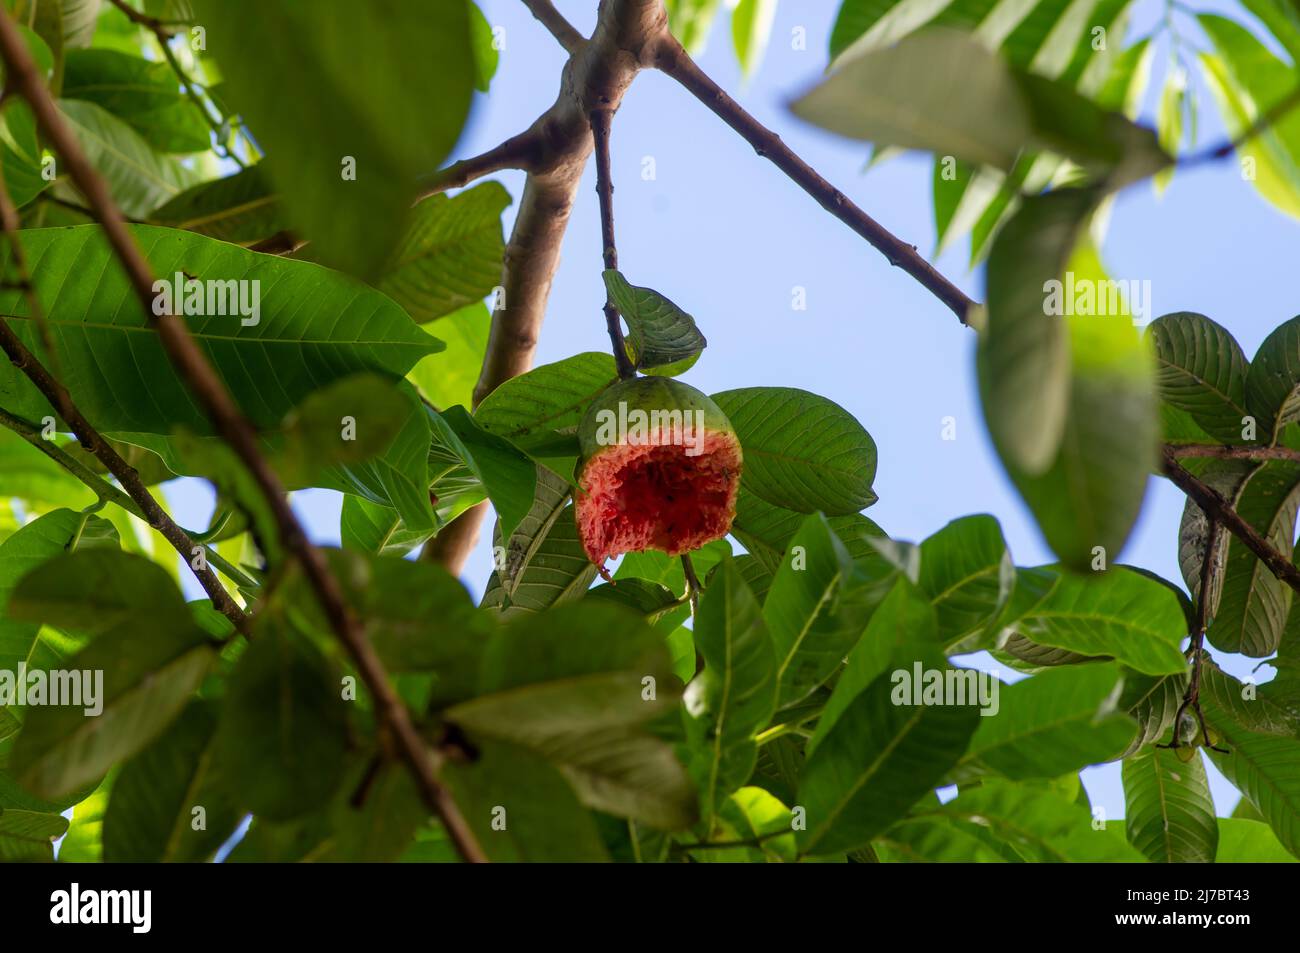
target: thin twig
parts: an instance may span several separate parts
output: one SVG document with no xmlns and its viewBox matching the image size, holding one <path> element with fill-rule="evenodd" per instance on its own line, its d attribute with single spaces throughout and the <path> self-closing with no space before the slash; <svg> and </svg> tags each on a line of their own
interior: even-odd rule
<svg viewBox="0 0 1300 953">
<path fill-rule="evenodd" d="M 1162 452 L 1162 467 L 1164 474 L 1198 506 L 1211 521 L 1218 522 L 1238 539 L 1265 564 L 1272 574 L 1295 591 L 1300 592 L 1300 572 L 1288 556 L 1283 554 L 1239 515 L 1228 500 L 1212 487 L 1198 479 L 1178 463 L 1170 448 L 1166 446 Z"/>
<path fill-rule="evenodd" d="M 149 524 L 150 518 L 133 497 L 103 478 L 57 444 L 43 437 L 40 429 L 0 408 L 0 425 L 12 431 L 91 490 L 101 503 L 111 503 Z M 250 590 L 257 589 L 259 584 L 209 546 L 203 546 L 205 561 L 216 568 L 238 586 Z M 181 528 L 181 532 L 194 544 L 204 543 L 203 536 Z M 187 561 L 192 558 L 193 548 L 192 544 L 187 550 L 179 552 Z M 152 526 L 171 544 L 167 533 L 158 526 Z M 141 481 L 143 492 L 148 492 Z"/>
<path fill-rule="evenodd" d="M 604 269 L 616 271 L 619 267 L 614 225 L 613 198 L 614 189 L 611 171 L 610 138 L 613 112 L 606 109 L 596 109 L 590 114 L 595 158 L 597 189 L 600 211 Z M 636 371 L 628 355 L 617 308 L 607 294 L 603 310 L 620 379 L 628 379 L 636 376 Z"/>
<path fill-rule="evenodd" d="M 1204 641 L 1210 620 L 1209 608 L 1213 601 L 1212 595 L 1221 534 L 1219 522 L 1211 517 L 1209 522 L 1199 581 L 1196 622 L 1188 651 L 1192 664 L 1190 680 L 1182 701 L 1174 717 L 1172 738 L 1170 744 L 1157 746 L 1176 750 L 1182 746 L 1181 725 L 1184 714 L 1190 709 L 1195 712 L 1203 744 L 1212 750 L 1222 753 L 1229 753 L 1226 749 L 1220 748 L 1211 743 L 1199 697 L 1202 670 L 1205 657 L 1203 650 Z"/>
<path fill-rule="evenodd" d="M 683 554 L 681 559 L 687 586 L 687 590 L 693 619 L 698 616 L 699 602 L 699 597 L 703 589 L 689 554 Z"/>
<path fill-rule="evenodd" d="M 455 188 L 460 188 L 479 178 L 504 170 L 530 170 L 533 158 L 538 148 L 538 136 L 531 128 L 478 155 L 458 161 L 436 172 L 426 175 L 419 180 L 419 199 Z"/>
<path fill-rule="evenodd" d="M 1300 106 L 1300 85 L 1258 116 L 1255 121 L 1234 139 L 1198 152 L 1190 154 L 1179 160 L 1177 164 L 1185 167 L 1226 158 L 1277 123 L 1291 111 Z"/>
<path fill-rule="evenodd" d="M 455 802 L 435 776 L 442 755 L 430 751 L 413 725 L 405 705 L 394 690 L 362 626 L 349 609 L 322 553 L 312 545 L 289 505 L 280 480 L 261 455 L 255 434 L 183 322 L 175 314 L 153 315 L 153 271 L 128 232 L 102 178 L 90 164 L 62 118 L 10 16 L 0 8 L 0 49 L 11 81 L 30 104 L 39 125 L 100 222 L 173 366 L 212 420 L 216 431 L 226 440 L 249 471 L 272 512 L 286 549 L 296 557 L 334 632 L 344 645 L 373 697 L 377 717 L 384 729 L 392 732 L 429 808 L 440 817 L 456 850 L 468 861 L 487 860 Z"/>
<path fill-rule="evenodd" d="M 962 323 L 967 323 L 968 313 L 976 303 L 938 271 L 918 253 L 917 248 L 894 235 L 873 219 L 787 147 L 777 135 L 757 121 L 700 69 L 679 42 L 665 33 L 657 43 L 653 65 L 676 80 L 750 144 L 760 156 L 772 162 L 831 214 L 847 225 L 884 255 L 891 264 L 904 270 L 952 310 Z"/>
</svg>

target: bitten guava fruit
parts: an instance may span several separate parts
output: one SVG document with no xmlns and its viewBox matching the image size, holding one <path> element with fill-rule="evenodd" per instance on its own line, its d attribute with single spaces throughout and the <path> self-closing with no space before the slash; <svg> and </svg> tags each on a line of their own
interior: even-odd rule
<svg viewBox="0 0 1300 953">
<path fill-rule="evenodd" d="M 605 560 L 623 553 L 656 550 L 675 557 L 725 535 L 731 528 L 743 461 L 741 445 L 728 418 L 708 396 L 679 381 L 662 377 L 638 377 L 614 384 L 595 399 L 580 425 L 579 436 L 583 458 L 576 504 L 576 519 L 584 550 L 606 579 Z"/>
</svg>

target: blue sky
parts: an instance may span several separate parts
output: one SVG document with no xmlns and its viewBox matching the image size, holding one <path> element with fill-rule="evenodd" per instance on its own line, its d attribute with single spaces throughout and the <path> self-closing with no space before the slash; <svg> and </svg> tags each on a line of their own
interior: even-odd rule
<svg viewBox="0 0 1300 953">
<path fill-rule="evenodd" d="M 632 282 L 657 288 L 695 316 L 711 345 L 686 380 L 706 392 L 751 385 L 797 386 L 831 398 L 854 413 L 879 446 L 878 502 L 868 514 L 896 538 L 920 540 L 956 517 L 987 511 L 999 519 L 1017 565 L 1051 562 L 1052 556 L 1002 470 L 981 422 L 973 365 L 975 339 L 944 306 L 821 208 L 673 81 L 648 71 L 630 89 L 615 122 L 612 145 L 620 265 Z M 1258 197 L 1231 161 L 1179 173 L 1161 199 L 1145 184 L 1130 189 L 1118 199 L 1103 254 L 1112 277 L 1151 281 L 1154 315 L 1183 310 L 1203 312 L 1231 329 L 1249 356 L 1273 327 L 1298 313 L 1294 284 L 1300 228 Z M 724 88 L 877 220 L 927 253 L 933 248 L 929 156 L 904 156 L 864 172 L 865 148 L 810 128 L 787 112 L 786 103 L 817 80 L 827 64 L 826 44 L 839 0 L 782 0 L 765 61 L 749 85 L 742 84 L 723 15 L 700 63 Z M 499 71 L 455 156 L 472 155 L 523 129 L 554 100 L 565 55 L 517 0 L 479 0 L 490 21 L 506 31 Z M 589 168 L 572 217 L 537 356 L 538 364 L 608 346 L 601 309 L 604 294 L 594 171 Z M 1183 496 L 1165 481 L 1152 479 L 1144 512 L 1121 558 L 1177 580 L 1176 543 Z M 322 490 L 296 495 L 295 504 L 319 542 L 337 543 L 339 498 Z M 1124 813 L 1118 765 L 1090 769 L 1084 777 L 1093 800 L 1111 819 Z M 206 488 L 176 482 L 167 489 L 184 525 L 201 525 L 212 505 Z M 969 272 L 964 242 L 936 261 L 938 268 L 975 298 L 982 298 L 982 274 Z M 1199 139 L 1217 143 L 1224 135 L 1211 98 L 1194 77 L 1201 100 Z M 470 588 L 480 593 L 491 566 L 487 532 L 465 575 Z M 1147 35 L 1163 14 L 1163 3 L 1142 0 L 1130 28 L 1131 36 Z M 591 0 L 560 0 L 558 6 L 585 33 L 595 19 Z M 1219 813 L 1231 811 L 1237 792 L 1211 769 Z M 1196 9 L 1242 16 L 1231 3 L 1196 3 Z M 956 419 L 957 440 L 941 440 L 942 418 Z M 1163 40 L 1154 58 L 1153 81 L 1163 74 L 1166 47 Z M 791 49 L 794 28 L 807 28 L 808 49 Z M 794 288 L 806 288 L 807 311 L 791 308 Z M 518 197 L 522 173 L 497 176 Z M 1150 122 L 1155 92 L 1149 89 L 1142 116 Z M 641 177 L 646 158 L 654 161 L 654 181 Z M 1196 28 L 1184 16 L 1179 31 L 1196 38 Z M 1240 676 L 1249 665 L 1228 664 Z"/>
</svg>

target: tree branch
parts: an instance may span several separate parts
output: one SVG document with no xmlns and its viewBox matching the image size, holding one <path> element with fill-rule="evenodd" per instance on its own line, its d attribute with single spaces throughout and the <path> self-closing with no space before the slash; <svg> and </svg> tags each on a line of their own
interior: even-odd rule
<svg viewBox="0 0 1300 953">
<path fill-rule="evenodd" d="M 1192 458 L 1236 460 L 1279 460 L 1300 461 L 1300 451 L 1288 447 L 1268 446 L 1180 445 L 1169 445 L 1168 450 L 1175 459 Z"/>
<path fill-rule="evenodd" d="M 1164 474 L 1198 506 L 1212 523 L 1218 523 L 1242 541 L 1244 545 L 1262 561 L 1275 576 L 1295 591 L 1300 592 L 1300 571 L 1287 555 L 1283 554 L 1239 515 L 1223 495 L 1194 476 L 1181 465 L 1168 446 L 1162 449 L 1162 467 Z"/>
<path fill-rule="evenodd" d="M 567 21 L 550 0 L 523 0 L 525 5 L 537 20 L 545 26 L 568 53 L 573 54 L 586 42 L 585 38 Z"/>
<path fill-rule="evenodd" d="M 593 134 L 597 184 L 601 219 L 603 259 L 605 270 L 617 270 L 619 266 L 614 224 L 612 175 L 611 171 L 610 138 L 613 113 L 605 108 L 592 111 L 590 118 Z M 636 372 L 628 356 L 617 308 L 607 294 L 604 309 L 607 327 L 619 376 L 623 380 L 634 377 Z"/>
<path fill-rule="evenodd" d="M 649 51 L 668 27 L 662 0 L 604 0 L 591 40 L 573 44 L 555 103 L 521 136 L 529 143 L 528 175 L 503 264 L 502 295 L 493 316 L 486 352 L 472 401 L 475 407 L 503 382 L 530 370 L 570 214 L 593 143 L 590 115 L 594 109 L 616 110 L 636 74 L 648 64 Z M 427 545 L 425 556 L 456 572 L 464 566 L 488 508 L 483 504 L 466 511 Z M 524 0 L 554 32 L 559 14 L 548 4 Z"/>
<path fill-rule="evenodd" d="M 750 144 L 760 156 L 772 162 L 831 214 L 847 225 L 884 255 L 891 264 L 904 270 L 946 305 L 964 325 L 968 320 L 968 311 L 976 303 L 918 254 L 916 247 L 901 240 L 873 219 L 787 147 L 778 136 L 758 122 L 699 68 L 676 39 L 665 32 L 657 42 L 653 60 L 654 66 L 676 80 Z"/>
<path fill-rule="evenodd" d="M 477 156 L 458 161 L 438 171 L 422 177 L 419 183 L 419 199 L 455 188 L 460 188 L 481 177 L 507 169 L 529 170 L 534 163 L 539 147 L 537 133 L 531 128 Z"/>
<path fill-rule="evenodd" d="M 441 754 L 431 753 L 412 723 L 403 702 L 395 692 L 361 625 L 349 610 L 321 552 L 311 544 L 290 507 L 278 478 L 260 454 L 254 432 L 180 319 L 171 313 L 151 318 L 171 362 L 214 423 L 216 429 L 244 463 L 270 507 L 287 550 L 297 558 L 336 635 L 344 645 L 373 696 L 377 719 L 394 737 L 430 809 L 440 817 L 456 850 L 468 861 L 487 860 L 454 801 L 435 775 Z M 102 178 L 88 161 L 60 115 L 8 13 L 0 9 L 0 52 L 6 64 L 9 80 L 28 101 L 48 141 L 61 158 L 70 177 L 95 212 L 136 293 L 146 316 L 153 316 L 153 277 L 149 265 L 131 238 Z"/>
<path fill-rule="evenodd" d="M 1240 134 L 1228 142 L 1186 156 L 1176 162 L 1180 166 L 1190 166 L 1226 158 L 1277 123 L 1291 111 L 1300 106 L 1300 85 L 1258 116 L 1255 121 Z"/>
</svg>

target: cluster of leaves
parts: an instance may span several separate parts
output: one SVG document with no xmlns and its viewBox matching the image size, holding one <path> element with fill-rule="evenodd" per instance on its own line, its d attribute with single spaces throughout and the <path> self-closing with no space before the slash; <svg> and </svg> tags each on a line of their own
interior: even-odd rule
<svg viewBox="0 0 1300 953">
<path fill-rule="evenodd" d="M 485 299 L 500 276 L 505 190 L 493 183 L 419 201 L 419 178 L 444 160 L 495 65 L 490 29 L 472 2 L 393 6 L 388 17 L 246 0 L 146 0 L 135 7 L 176 33 L 174 40 L 93 0 L 6 0 L 75 134 L 134 223 L 131 232 L 157 274 L 260 286 L 259 320 L 181 311 L 195 340 L 261 436 L 262 450 L 285 484 L 344 493 L 340 537 L 327 562 L 424 737 L 441 755 L 441 778 L 490 860 L 1236 860 L 1300 854 L 1300 638 L 1290 596 L 1249 552 L 1227 547 L 1211 644 L 1274 660 L 1282 675 L 1257 693 L 1204 661 L 1201 696 L 1212 737 L 1174 723 L 1188 677 L 1189 601 L 1176 586 L 1125 566 L 1089 573 L 1095 547 L 1117 553 L 1136 515 L 1163 416 L 1165 440 L 1288 446 L 1300 366 L 1287 324 L 1248 366 L 1225 331 L 1198 315 L 1168 315 L 1152 332 L 1160 369 L 1128 321 L 1032 321 L 1044 278 L 1101 268 L 1083 232 L 1108 193 L 1169 166 L 1157 138 L 1074 88 L 961 37 L 928 33 L 852 60 L 803 103 L 804 114 L 884 146 L 926 147 L 1014 177 L 1032 148 L 1061 157 L 1081 185 L 1023 199 L 993 241 L 980 369 L 990 430 L 1062 565 L 1017 569 L 991 516 L 965 517 L 917 545 L 893 540 L 861 512 L 875 502 L 876 445 L 864 427 L 831 400 L 792 388 L 748 387 L 711 395 L 732 421 L 746 457 L 732 535 L 691 554 L 703 588 L 694 619 L 685 566 L 656 552 L 629 554 L 604 586 L 580 546 L 572 512 L 579 420 L 617 374 L 612 356 L 588 352 L 527 372 L 467 410 L 487 335 Z M 32 289 L 4 282 L 0 314 L 151 486 L 179 475 L 208 478 L 220 496 L 201 554 L 252 610 L 247 636 L 203 600 L 183 600 L 174 555 L 109 493 L 113 488 L 19 368 L 0 367 L 0 478 L 0 669 L 101 671 L 103 711 L 9 703 L 0 708 L 0 858 L 70 860 L 209 859 L 252 816 L 231 860 L 448 860 L 456 855 L 384 736 L 379 716 L 250 479 L 176 376 L 106 241 L 45 155 L 28 110 L 13 98 L 4 103 L 3 177 L 19 209 Z M 628 325 L 627 358 L 644 373 L 682 374 L 707 343 L 692 317 L 660 294 L 607 270 L 606 289 Z M 497 566 L 480 605 L 438 564 L 406 558 L 460 513 L 486 498 L 496 513 Z M 966 678 L 951 658 L 983 650 L 1028 677 L 999 688 L 996 715 L 969 704 L 896 704 L 898 672 Z M 1272 462 L 1215 474 L 1262 534 L 1290 546 L 1299 476 Z M 1128 836 L 1095 821 L 1077 772 L 1124 757 Z M 1248 816 L 1216 820 L 1197 747 L 1214 742 L 1210 755 L 1243 794 Z M 744 0 L 732 14 L 737 36 L 763 33 L 774 4 Z M 670 3 L 677 31 L 708 21 L 717 3 Z M 1184 529 L 1190 586 L 1205 516 L 1190 508 Z M 250 249 L 287 232 L 306 244 L 284 257 Z M 966 70 L 963 100 L 931 79 Z M 1244 407 L 1261 423 L 1258 437 L 1234 428 Z M 938 119 L 923 130 L 905 122 L 915 109 Z M 19 268 L 6 243 L 0 274 Z"/>
</svg>

